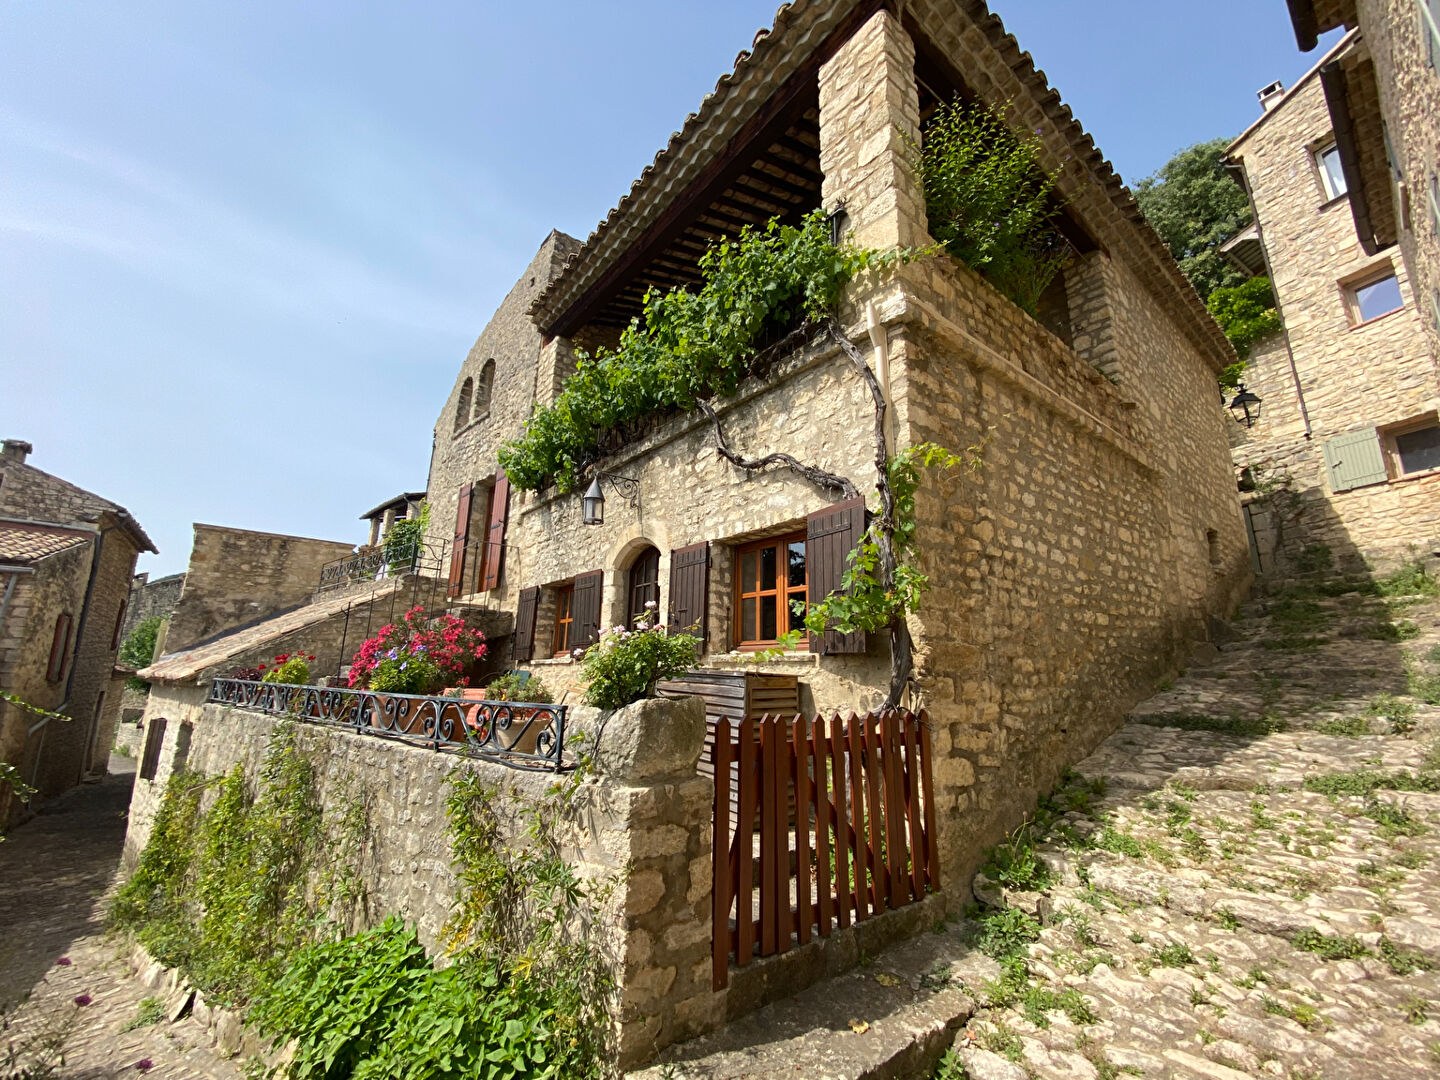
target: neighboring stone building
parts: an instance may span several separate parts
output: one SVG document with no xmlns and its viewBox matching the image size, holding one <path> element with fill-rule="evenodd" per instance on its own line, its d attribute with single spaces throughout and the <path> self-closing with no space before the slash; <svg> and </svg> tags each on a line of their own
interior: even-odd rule
<svg viewBox="0 0 1440 1080">
<path fill-rule="evenodd" d="M 1423 298 L 1394 240 L 1378 248 L 1356 229 L 1361 216 L 1376 223 L 1376 212 L 1356 208 L 1356 178 L 1344 150 L 1354 140 L 1383 163 L 1384 143 L 1378 121 L 1340 139 L 1327 102 L 1327 73 L 1367 71 L 1372 65 L 1370 50 L 1358 31 L 1352 31 L 1291 88 L 1261 91 L 1265 112 L 1228 151 L 1255 207 L 1255 224 L 1226 247 L 1234 264 L 1271 277 L 1285 331 L 1256 346 L 1243 376 L 1247 389 L 1261 399 L 1260 420 L 1250 428 L 1234 426 L 1234 461 L 1242 469 L 1256 557 L 1263 573 L 1334 564 L 1349 570 L 1384 566 L 1440 546 L 1440 391 Z"/>
<path fill-rule="evenodd" d="M 575 350 L 615 341 L 648 287 L 694 281 L 700 252 L 744 223 L 843 207 L 855 243 L 880 249 L 931 243 L 911 152 L 926 111 L 958 94 L 1006 106 L 1011 123 L 1042 133 L 1047 167 L 1057 169 L 1073 261 L 1032 320 L 965 266 L 945 256 L 924 258 L 846 294 L 841 322 L 888 384 L 892 448 L 932 441 L 951 448 L 984 447 L 980 473 L 927 479 L 918 497 L 920 563 L 934 586 L 911 625 L 918 656 L 913 702 L 930 710 L 935 738 L 944 891 L 958 909 L 982 848 L 1002 838 L 1069 764 L 1084 756 L 1207 635 L 1207 618 L 1226 615 L 1249 580 L 1246 540 L 1214 378 L 1235 355 L 1108 163 L 984 3 L 923 0 L 902 5 L 798 0 L 782 10 L 585 243 L 552 233 L 470 352 L 437 423 L 429 483 L 432 545 L 451 545 L 450 583 L 457 600 L 516 616 L 506 655 L 577 698 L 578 668 L 568 653 L 655 599 L 673 625 L 702 627 L 706 668 L 739 670 L 785 626 L 786 599 L 817 601 L 838 585 L 846 554 L 864 530 L 865 513 L 783 470 L 749 476 L 718 456 L 710 427 L 698 414 L 657 417 L 593 468 L 639 482 L 633 501 L 610 487 L 603 526 L 582 525 L 579 493 L 511 491 L 495 452 L 573 371 Z M 818 337 L 716 405 L 733 447 L 744 454 L 787 452 L 874 489 L 874 411 L 866 386 L 839 348 Z M 805 711 L 870 706 L 883 699 L 890 663 L 885 639 L 828 634 L 760 670 L 798 675 Z"/>
<path fill-rule="evenodd" d="M 185 581 L 185 573 L 173 574 L 151 581 L 147 573 L 139 573 L 132 579 L 125 622 L 122 632 L 122 641 L 144 620 L 154 617 L 167 618 L 172 615 L 178 605 Z"/>
<path fill-rule="evenodd" d="M 1286 0 L 1301 50 L 1315 50 L 1319 35 L 1343 26 L 1361 32 L 1354 49 L 1323 64 L 1321 74 L 1356 227 L 1364 251 L 1371 256 L 1398 243 L 1433 356 L 1440 356 L 1440 0 Z"/>
<path fill-rule="evenodd" d="M 370 522 L 367 546 L 373 547 L 382 543 L 389 534 L 396 521 L 418 518 L 424 504 L 426 493 L 422 491 L 403 493 L 383 503 L 361 516 L 361 520 Z"/>
<path fill-rule="evenodd" d="M 129 587 L 139 553 L 156 549 L 126 509 L 26 463 L 32 445 L 11 439 L 0 449 L 0 687 L 34 707 L 73 718 L 68 722 L 52 719 L 0 700 L 0 758 L 16 766 L 23 780 L 37 789 L 37 801 L 57 794 L 79 783 L 87 773 L 104 774 L 120 706 L 122 680 L 115 671 Z M 0 826 L 12 823 L 29 812 L 5 785 L 0 785 Z"/>
</svg>

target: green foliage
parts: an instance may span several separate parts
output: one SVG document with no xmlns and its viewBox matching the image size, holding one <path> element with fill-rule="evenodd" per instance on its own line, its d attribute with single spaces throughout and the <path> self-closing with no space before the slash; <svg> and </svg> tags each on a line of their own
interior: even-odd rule
<svg viewBox="0 0 1440 1080">
<path fill-rule="evenodd" d="M 1380 595 L 1386 597 L 1409 596 L 1421 596 L 1431 598 L 1440 596 L 1440 585 L 1430 573 L 1423 562 L 1415 560 L 1405 564 L 1390 574 L 1376 581 L 1376 586 Z"/>
<path fill-rule="evenodd" d="M 1401 771 L 1390 773 L 1364 769 L 1355 769 L 1350 771 L 1305 777 L 1303 787 L 1308 791 L 1333 796 L 1368 796 L 1378 790 L 1390 790 L 1428 792 L 1440 792 L 1440 776 L 1427 772 L 1417 774 Z"/>
<path fill-rule="evenodd" d="M 1331 936 L 1323 935 L 1311 928 L 1298 932 L 1292 939 L 1292 943 L 1296 948 L 1315 954 L 1325 961 L 1334 961 L 1360 958 L 1373 955 L 1370 949 L 1353 936 Z"/>
<path fill-rule="evenodd" d="M 1320 734 L 1345 737 L 1362 737 L 1370 734 L 1368 718 L 1362 716 L 1336 719 L 1317 724 L 1314 730 Z"/>
<path fill-rule="evenodd" d="M 1229 140 L 1221 138 L 1197 144 L 1179 152 L 1156 174 L 1139 181 L 1134 187 L 1135 198 L 1146 218 L 1172 252 L 1180 268 L 1204 300 L 1218 288 L 1239 285 L 1245 276 L 1225 261 L 1218 248 L 1251 223 L 1252 215 L 1245 191 L 1226 173 L 1224 159 Z"/>
<path fill-rule="evenodd" d="M 986 876 L 1012 889 L 1034 891 L 1042 889 L 1050 883 L 1050 869 L 1036 856 L 1033 839 L 1028 826 L 1022 826 L 1009 835 L 1004 843 L 997 845 L 992 851 L 984 869 Z"/>
<path fill-rule="evenodd" d="M 275 665 L 263 675 L 261 682 L 306 686 L 310 684 L 311 673 L 306 657 L 299 654 L 282 654 L 274 658 Z"/>
<path fill-rule="evenodd" d="M 804 603 L 796 602 L 796 613 L 805 613 L 806 628 L 817 633 L 830 629 L 845 633 L 860 631 L 872 633 L 887 629 L 918 608 L 920 598 L 929 586 L 928 577 L 912 562 L 915 545 L 915 495 L 920 483 L 922 468 L 949 469 L 963 465 L 975 472 L 981 465 L 980 447 L 971 447 L 964 458 L 930 442 L 908 448 L 888 460 L 887 474 L 894 505 L 892 548 L 896 563 L 893 583 L 884 582 L 879 541 L 880 518 L 876 518 L 849 554 L 840 589 L 806 611 Z"/>
<path fill-rule="evenodd" d="M 600 456 L 601 437 L 651 414 L 694 410 L 700 400 L 733 394 L 745 378 L 755 373 L 756 353 L 768 336 L 832 312 L 845 284 L 865 269 L 886 265 L 898 256 L 831 244 L 825 214 L 815 210 L 797 228 L 772 221 L 761 231 L 746 227 L 736 240 L 713 245 L 698 263 L 704 282 L 698 291 L 647 292 L 643 319 L 632 320 L 615 349 L 601 348 L 593 356 L 577 353 L 577 366 L 552 406 L 534 411 L 519 438 L 501 447 L 498 457 L 513 486 L 537 492 L 554 483 L 565 492 L 577 487 L 586 468 Z"/>
<path fill-rule="evenodd" d="M 1087 1000 L 1072 986 L 1058 992 L 1033 982 L 1022 957 L 1015 955 L 1001 960 L 1001 978 L 984 983 L 987 1008 L 1000 1008 L 1018 1006 L 1027 1021 L 1039 1028 L 1048 1028 L 1050 1024 L 1049 1012 L 1062 1010 L 1075 1025 L 1085 1025 L 1095 1023 L 1097 1019 Z"/>
<path fill-rule="evenodd" d="M 1023 957 L 1029 944 L 1039 940 L 1041 926 L 1033 917 L 1017 909 L 1008 908 L 982 912 L 971 934 L 973 944 L 987 956 L 1001 961 L 1014 957 Z"/>
<path fill-rule="evenodd" d="M 1381 957 L 1395 975 L 1402 976 L 1433 970 L 1434 964 L 1425 954 L 1411 948 L 1397 945 L 1388 937 L 1381 937 L 1379 948 Z"/>
<path fill-rule="evenodd" d="M 430 523 L 430 506 L 427 500 L 420 504 L 420 513 L 414 518 L 399 519 L 394 521 L 383 542 L 382 551 L 387 567 L 392 573 L 408 571 L 413 568 Z"/>
<path fill-rule="evenodd" d="M 619 626 L 602 629 L 598 641 L 585 650 L 576 649 L 575 654 L 583 656 L 582 666 L 587 685 L 585 699 L 587 704 L 603 709 L 616 709 L 653 695 L 656 682 L 683 673 L 696 662 L 699 654 L 699 639 L 686 633 L 670 634 L 664 626 L 651 624 L 649 614 L 638 616 L 634 630 Z"/>
<path fill-rule="evenodd" d="M 492 681 L 485 687 L 485 697 L 490 700 L 524 702 L 542 704 L 554 703 L 553 693 L 543 681 L 536 677 L 519 671 L 506 672 Z"/>
<path fill-rule="evenodd" d="M 117 658 L 117 665 L 138 670 L 153 663 L 159 631 L 165 620 L 160 616 L 150 616 L 140 621 L 121 644 Z M 151 684 L 135 676 L 126 678 L 126 688 L 141 692 L 148 692 Z"/>
<path fill-rule="evenodd" d="M 1173 943 L 1162 947 L 1153 947 L 1149 959 L 1150 963 L 1156 967 L 1169 967 L 1180 968 L 1198 963 L 1188 944 L 1180 943 Z"/>
<path fill-rule="evenodd" d="M 155 1024 L 166 1017 L 166 1004 L 164 998 L 156 996 L 150 996 L 143 999 L 139 1004 L 135 1014 L 120 1030 L 124 1032 Z"/>
<path fill-rule="evenodd" d="M 23 803 L 28 802 L 31 796 L 35 793 L 36 789 L 24 781 L 18 767 L 9 761 L 0 760 L 0 784 L 8 784 L 17 800 Z M 4 836 L 0 836 L 2 842 Z"/>
<path fill-rule="evenodd" d="M 1265 277 L 1254 277 L 1234 286 L 1217 288 L 1207 297 L 1206 306 L 1243 360 L 1257 342 L 1281 330 L 1282 326 L 1270 280 Z M 1226 369 L 1226 378 L 1222 379 L 1222 386 L 1236 386 L 1244 364 Z"/>
<path fill-rule="evenodd" d="M 1225 734 L 1250 737 L 1259 737 L 1286 730 L 1289 726 L 1285 720 L 1267 715 L 1257 716 L 1242 716 L 1238 715 L 1216 716 L 1205 714 L 1179 713 L 1148 714 L 1135 718 L 1135 722 L 1158 727 L 1168 727 L 1194 731 L 1209 731 Z"/>
<path fill-rule="evenodd" d="M 969 1075 L 960 1057 L 952 1050 L 948 1050 L 941 1060 L 932 1076 L 932 1080 L 970 1080 Z"/>
<path fill-rule="evenodd" d="M 926 126 L 920 156 L 920 176 L 924 191 L 930 232 L 948 252 L 985 277 L 1000 292 L 1033 316 L 1043 291 L 1068 262 L 1072 253 L 1052 223 L 1057 210 L 1055 183 L 1061 170 L 1047 173 L 1042 166 L 1042 144 L 1038 134 L 1014 132 L 997 110 L 985 104 L 970 105 L 958 100 L 939 107 Z"/>
<path fill-rule="evenodd" d="M 297 746 L 293 728 L 285 727 L 273 736 L 260 771 L 258 792 L 252 794 L 241 765 L 219 781 L 186 771 L 172 776 L 136 872 L 117 894 L 109 911 L 111 926 L 131 931 L 161 962 L 184 969 L 190 981 L 215 1001 L 241 1005 L 278 978 L 294 951 L 325 933 L 323 915 L 343 912 L 357 893 L 350 862 L 342 856 L 364 824 L 343 812 L 327 821 L 319 803 L 314 767 Z M 202 795 L 213 786 L 217 794 L 209 812 L 201 814 Z"/>
</svg>

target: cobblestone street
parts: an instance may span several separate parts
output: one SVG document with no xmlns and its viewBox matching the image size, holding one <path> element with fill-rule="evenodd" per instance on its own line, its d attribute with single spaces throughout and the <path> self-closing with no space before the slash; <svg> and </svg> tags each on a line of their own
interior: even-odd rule
<svg viewBox="0 0 1440 1080">
<path fill-rule="evenodd" d="M 172 1080 L 237 1080 L 242 1074 L 237 1064 L 222 1060 L 208 1049 L 208 1033 L 189 1020 L 133 1026 L 142 1016 L 142 1001 L 154 997 L 148 1008 L 151 1018 L 175 1004 L 130 975 L 128 962 L 103 935 L 103 897 L 119 865 L 135 761 L 117 756 L 111 759 L 109 776 L 99 784 L 81 786 L 45 804 L 34 818 L 11 831 L 0 844 L 0 916 L 0 1008 L 7 1010 L 0 1074 L 8 1078 L 15 1067 L 25 1063 L 54 1069 L 31 1074 L 60 1080 L 101 1080 L 142 1074 Z"/>
<path fill-rule="evenodd" d="M 1339 592 L 1338 586 L 1251 604 L 1236 625 L 1239 639 L 1136 710 L 1130 723 L 1080 765 L 1037 823 L 1034 851 L 1049 868 L 1048 883 L 1025 891 L 978 882 L 992 904 L 1030 914 L 1046 924 L 1027 951 L 1032 980 L 969 987 L 983 1005 L 957 1043 L 971 1080 L 1114 1077 L 1123 1073 L 1154 1078 L 1273 1076 L 1300 1080 L 1421 1077 L 1440 1074 L 1440 824 L 1440 709 L 1424 702 L 1440 700 L 1440 603 Z M 1008 911 L 987 923 L 996 951 L 1034 936 L 1035 924 Z M 1022 834 L 1011 847 L 1011 880 L 1024 885 L 1031 838 Z"/>
</svg>

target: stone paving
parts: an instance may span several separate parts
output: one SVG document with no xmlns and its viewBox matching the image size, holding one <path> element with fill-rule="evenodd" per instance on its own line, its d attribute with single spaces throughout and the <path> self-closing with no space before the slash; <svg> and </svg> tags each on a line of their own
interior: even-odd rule
<svg viewBox="0 0 1440 1080">
<path fill-rule="evenodd" d="M 1005 989 L 969 986 L 980 1007 L 956 1040 L 956 1054 L 937 1076 L 978 1080 L 1103 1080 L 1127 1074 L 1166 1080 L 1401 1078 L 1440 1076 L 1440 709 L 1424 701 L 1440 699 L 1440 601 L 1383 599 L 1364 593 L 1332 595 L 1339 587 L 1253 603 L 1236 623 L 1238 638 L 1135 711 L 1129 724 L 1104 743 L 1049 802 L 1049 819 L 1010 845 L 1012 884 L 1025 885 L 1030 845 L 1050 871 L 1048 884 L 1026 892 L 980 876 L 976 891 L 995 908 L 1019 910 L 1045 924 L 1023 954 L 1031 982 Z M 1036 924 L 1004 911 L 1020 941 L 1035 934 Z"/>
<path fill-rule="evenodd" d="M 46 804 L 34 818 L 9 832 L 0 846 L 0 1009 L 6 1013 L 0 1040 L 0 1078 L 32 1077 L 59 1080 L 100 1080 L 143 1075 L 171 1080 L 240 1080 L 239 1063 L 223 1060 L 210 1050 L 211 1034 L 186 1017 L 173 1024 L 163 1021 L 126 1029 L 140 1018 L 143 1000 L 154 998 L 149 1010 L 174 1009 L 177 1004 L 130 974 L 130 963 L 103 934 L 103 899 L 119 865 L 135 761 L 117 756 L 111 758 L 111 774 L 100 784 L 83 785 Z"/>
</svg>

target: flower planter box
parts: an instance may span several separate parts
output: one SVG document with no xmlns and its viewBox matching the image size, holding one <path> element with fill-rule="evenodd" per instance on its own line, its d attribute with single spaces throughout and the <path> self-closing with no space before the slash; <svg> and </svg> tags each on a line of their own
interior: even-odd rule
<svg viewBox="0 0 1440 1080">
<path fill-rule="evenodd" d="M 528 707 L 523 703 L 505 703 L 511 709 L 511 727 L 505 731 L 496 733 L 496 742 L 500 749 L 527 754 L 535 754 L 539 735 L 546 725 L 542 722 L 530 723 L 538 715 L 543 716 L 544 710 Z M 459 694 L 461 701 L 486 702 L 485 688 L 465 688 Z M 481 721 L 480 714 L 481 706 L 477 704 L 464 709 L 467 726 L 473 730 L 479 728 Z M 447 696 L 455 693 L 456 688 L 447 688 L 444 692 Z"/>
</svg>

